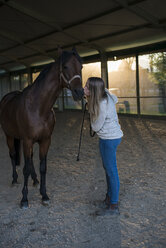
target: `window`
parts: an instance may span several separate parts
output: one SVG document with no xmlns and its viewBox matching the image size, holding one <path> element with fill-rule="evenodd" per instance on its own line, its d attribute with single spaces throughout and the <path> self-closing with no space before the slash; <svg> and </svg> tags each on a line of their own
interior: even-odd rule
<svg viewBox="0 0 166 248">
<path fill-rule="evenodd" d="M 164 53 L 156 53 L 145 55 L 139 56 L 139 76 L 140 96 L 140 104 L 141 114 L 160 115 L 166 114 L 166 52 L 162 52 Z"/>
<path fill-rule="evenodd" d="M 0 98 L 1 98 L 5 95 L 10 92 L 10 82 L 9 77 L 5 76 L 5 77 L 0 78 Z"/>
<path fill-rule="evenodd" d="M 96 62 L 94 63 L 84 64 L 83 66 L 82 73 L 83 87 L 85 86 L 86 82 L 89 77 L 101 77 L 101 64 L 100 62 Z"/>
<path fill-rule="evenodd" d="M 20 75 L 15 75 L 11 76 L 11 91 L 21 90 L 20 89 Z"/>
<path fill-rule="evenodd" d="M 97 77 L 101 77 L 101 64 L 100 62 L 96 62 L 96 63 L 85 64 L 83 65 L 82 74 L 83 87 L 84 87 L 86 82 L 88 78 L 93 76 Z M 66 89 L 64 89 L 64 108 L 67 109 L 82 109 L 82 101 L 77 101 L 77 102 L 73 100 L 72 94 L 70 90 Z"/>
<path fill-rule="evenodd" d="M 34 72 L 32 75 L 32 81 L 34 82 L 37 77 L 39 76 L 40 72 L 41 71 L 37 72 Z"/>
<path fill-rule="evenodd" d="M 119 101 L 117 105 L 117 109 L 118 113 L 130 113 L 134 114 L 137 113 L 137 109 L 136 88 L 136 61 L 135 57 L 130 57 L 121 60 L 113 61 L 108 61 L 107 65 L 108 69 L 108 85 L 109 91 L 117 96 Z"/>
<path fill-rule="evenodd" d="M 28 74 L 26 73 L 22 74 L 21 75 L 21 89 L 23 89 L 28 86 Z"/>
</svg>

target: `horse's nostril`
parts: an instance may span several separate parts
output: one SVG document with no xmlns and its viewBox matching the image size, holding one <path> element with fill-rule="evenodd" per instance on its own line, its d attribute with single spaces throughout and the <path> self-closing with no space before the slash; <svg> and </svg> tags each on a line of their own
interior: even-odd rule
<svg viewBox="0 0 166 248">
<path fill-rule="evenodd" d="M 84 92 L 83 88 L 81 89 L 75 89 L 72 91 L 74 100 L 77 100 L 75 101 L 80 100 L 81 100 L 84 94 Z"/>
<path fill-rule="evenodd" d="M 84 93 L 83 87 L 82 89 L 77 90 L 77 94 L 81 99 L 83 97 Z"/>
</svg>

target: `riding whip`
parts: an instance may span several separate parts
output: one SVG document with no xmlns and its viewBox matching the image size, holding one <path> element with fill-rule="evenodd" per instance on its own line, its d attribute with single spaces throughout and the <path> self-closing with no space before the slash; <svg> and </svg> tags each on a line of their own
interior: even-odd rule
<svg viewBox="0 0 166 248">
<path fill-rule="evenodd" d="M 82 135 L 83 127 L 85 115 L 87 103 L 85 103 L 83 116 L 81 128 L 80 135 L 79 146 L 78 150 L 77 161 L 79 161 L 80 147 L 81 147 Z"/>
<path fill-rule="evenodd" d="M 81 128 L 80 135 L 79 146 L 78 150 L 77 161 L 79 161 L 80 148 L 81 148 L 82 135 L 83 127 L 85 115 L 87 103 L 85 103 L 83 117 Z M 93 137 L 94 137 L 95 133 L 95 132 L 92 131 L 91 124 L 90 125 L 90 136 Z"/>
</svg>

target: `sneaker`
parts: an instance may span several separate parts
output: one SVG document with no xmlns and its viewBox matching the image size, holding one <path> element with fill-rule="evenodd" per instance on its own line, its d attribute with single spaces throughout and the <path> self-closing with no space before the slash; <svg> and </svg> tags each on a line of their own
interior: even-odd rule
<svg viewBox="0 0 166 248">
<path fill-rule="evenodd" d="M 100 210 L 96 211 L 95 215 L 99 216 L 103 216 L 116 215 L 120 215 L 119 208 L 118 209 L 118 204 L 110 204 L 110 205 L 105 208 L 104 208 Z"/>
<path fill-rule="evenodd" d="M 106 196 L 103 202 L 103 203 L 105 206 L 109 206 L 110 204 L 110 198 L 108 194 L 106 194 Z"/>
</svg>

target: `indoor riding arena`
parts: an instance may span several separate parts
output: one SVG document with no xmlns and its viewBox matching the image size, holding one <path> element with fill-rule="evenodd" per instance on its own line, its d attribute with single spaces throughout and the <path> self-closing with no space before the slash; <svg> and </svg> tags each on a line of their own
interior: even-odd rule
<svg viewBox="0 0 166 248">
<path fill-rule="evenodd" d="M 137 0 L 67 1 L 0 0 L 0 101 L 0 186 L 0 248 L 166 248 L 166 243 L 166 12 L 166 2 L 162 0 Z M 105 81 L 105 86 L 110 92 L 118 97 L 116 108 L 123 135 L 121 143 L 118 147 L 117 154 L 117 164 L 120 182 L 119 207 L 120 214 L 101 216 L 97 214 L 101 208 L 106 195 L 106 180 L 99 149 L 99 139 L 97 134 L 92 137 L 90 127 L 90 117 L 85 105 L 85 98 L 76 93 L 84 87 L 89 77 L 100 77 Z M 55 124 L 51 137 L 51 143 L 48 147 L 48 152 L 42 161 L 42 152 L 46 144 L 44 138 L 46 134 L 40 130 L 40 139 L 33 136 L 34 130 L 44 125 L 47 131 L 48 137 L 52 129 L 48 124 L 50 119 L 48 112 L 56 119 Z M 26 177 L 26 170 L 28 163 L 32 171 L 32 162 L 27 162 L 28 155 L 33 160 L 37 178 L 30 172 L 27 184 Z M 12 148 L 10 141 L 20 140 L 19 155 L 20 165 L 16 161 L 16 145 Z M 35 144 L 27 152 L 27 140 Z M 44 192 L 41 188 L 46 186 L 48 198 L 43 199 Z M 47 169 L 43 172 L 43 163 L 47 164 Z M 29 197 L 26 206 L 25 202 L 25 196 Z M 46 174 L 46 183 L 42 173 Z M 29 119 L 33 119 L 31 123 L 27 124 Z M 9 108 L 5 110 L 7 103 Z"/>
</svg>

